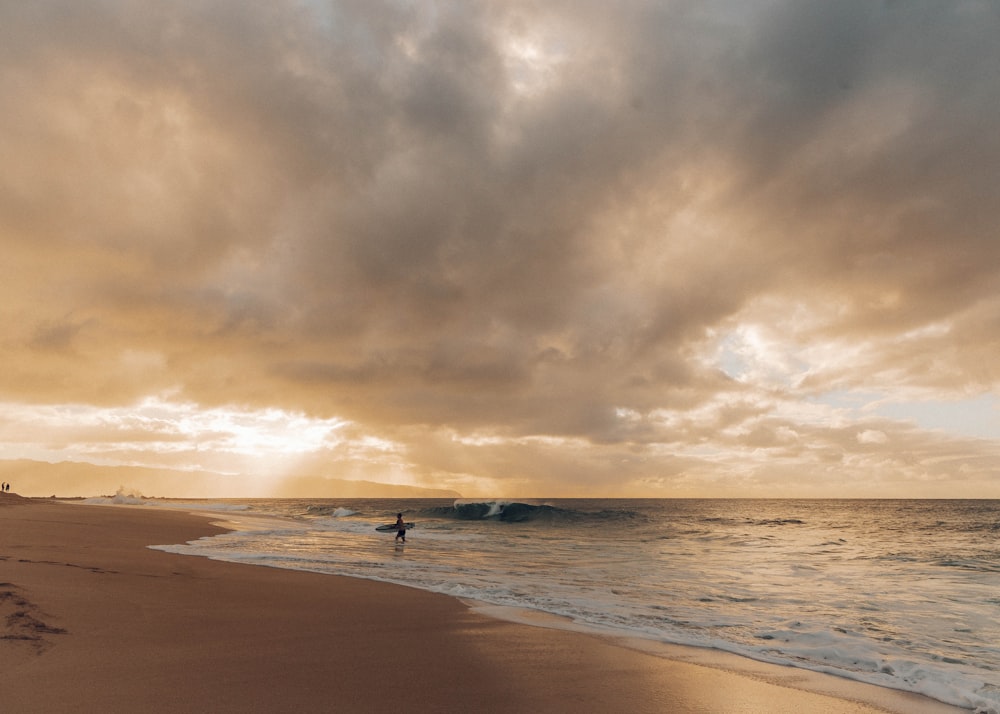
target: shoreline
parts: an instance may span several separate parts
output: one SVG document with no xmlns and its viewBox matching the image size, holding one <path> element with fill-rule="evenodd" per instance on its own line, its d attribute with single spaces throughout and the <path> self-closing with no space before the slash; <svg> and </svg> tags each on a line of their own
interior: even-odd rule
<svg viewBox="0 0 1000 714">
<path fill-rule="evenodd" d="M 593 636 L 613 642 L 624 648 L 649 654 L 662 659 L 690 664 L 769 682 L 784 687 L 870 705 L 893 714 L 948 714 L 967 713 L 973 710 L 947 704 L 921 694 L 881 686 L 813 670 L 771 663 L 718 649 L 666 642 L 578 624 L 565 617 L 543 612 L 482 603 L 471 599 L 461 598 L 464 603 L 474 611 L 486 616 L 528 626 L 562 630 Z"/>
<path fill-rule="evenodd" d="M 0 609 L 0 671 L 5 672 L 4 698 L 15 712 L 106 711 L 374 711 L 413 705 L 432 711 L 530 711 L 749 712 L 946 714 L 968 711 L 913 694 L 712 651 L 581 631 L 535 613 L 514 615 L 449 596 L 370 580 L 224 562 L 154 550 L 147 546 L 180 543 L 222 531 L 219 515 L 179 509 L 140 509 L 20 499 L 12 494 L 0 499 Z"/>
</svg>

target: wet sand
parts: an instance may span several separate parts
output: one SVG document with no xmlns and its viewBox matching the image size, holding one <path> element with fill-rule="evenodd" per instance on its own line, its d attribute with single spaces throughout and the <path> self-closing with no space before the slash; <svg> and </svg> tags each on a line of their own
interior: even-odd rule
<svg viewBox="0 0 1000 714">
<path fill-rule="evenodd" d="M 454 598 L 399 586 L 348 578 L 228 563 L 150 550 L 147 545 L 181 543 L 219 531 L 206 516 L 163 510 L 66 504 L 3 494 L 0 499 L 0 696 L 3 712 L 244 712 L 575 712 L 636 712 L 776 714 L 857 714 L 886 711 L 902 714 L 942 714 L 962 711 L 920 697 L 700 650 L 628 644 L 595 635 L 510 622 L 485 615 Z"/>
</svg>

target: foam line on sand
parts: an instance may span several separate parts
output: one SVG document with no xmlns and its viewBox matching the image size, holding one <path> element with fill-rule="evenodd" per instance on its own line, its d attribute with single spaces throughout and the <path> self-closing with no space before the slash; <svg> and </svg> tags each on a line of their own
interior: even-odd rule
<svg viewBox="0 0 1000 714">
<path fill-rule="evenodd" d="M 349 578 L 221 562 L 148 549 L 148 545 L 181 543 L 219 531 L 206 514 L 67 504 L 9 496 L 0 499 L 0 664 L 3 711 L 19 714 L 65 712 L 380 712 L 403 709 L 422 712 L 730 712 L 770 714 L 869 714 L 880 711 L 932 714 L 962 711 L 919 697 L 838 680 L 826 690 L 814 684 L 815 676 L 786 668 L 697 658 L 678 650 L 647 651 L 609 637 L 554 628 L 543 622 L 513 622 L 481 612 L 454 598 L 404 587 Z"/>
</svg>

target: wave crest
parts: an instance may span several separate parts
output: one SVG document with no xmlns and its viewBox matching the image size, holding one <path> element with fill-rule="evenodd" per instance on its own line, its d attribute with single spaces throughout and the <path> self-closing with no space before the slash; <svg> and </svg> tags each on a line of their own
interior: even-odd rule
<svg viewBox="0 0 1000 714">
<path fill-rule="evenodd" d="M 480 501 L 456 500 L 452 506 L 440 506 L 427 509 L 420 514 L 424 517 L 468 521 L 493 521 L 509 523 L 518 523 L 527 522 L 557 525 L 565 523 L 574 524 L 591 522 L 595 523 L 613 520 L 631 519 L 638 515 L 633 511 L 613 509 L 609 510 L 591 511 L 574 508 L 562 508 L 543 503 L 535 503 L 507 500 L 486 500 Z"/>
</svg>

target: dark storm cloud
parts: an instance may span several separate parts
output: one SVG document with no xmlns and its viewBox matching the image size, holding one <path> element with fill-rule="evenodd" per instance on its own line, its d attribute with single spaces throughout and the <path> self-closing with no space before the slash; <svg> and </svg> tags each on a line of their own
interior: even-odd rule
<svg viewBox="0 0 1000 714">
<path fill-rule="evenodd" d="M 865 361 L 815 366 L 800 383 L 814 393 L 879 381 L 891 367 L 898 383 L 947 389 L 995 389 L 998 368 L 961 355 L 987 355 L 997 348 L 996 309 L 1000 81 L 1000 18 L 993 3 L 609 3 L 141 2 L 15 2 L 0 8 L 0 152 L 0 228 L 5 248 L 1 392 L 9 399 L 115 404 L 170 390 L 200 404 L 269 405 L 355 419 L 374 430 L 421 424 L 519 437 L 560 436 L 601 444 L 673 444 L 678 436 L 656 411 L 693 410 L 732 390 L 747 392 L 705 359 L 712 342 L 744 322 L 770 323 L 794 352 L 823 341 L 870 346 Z M 957 355 L 947 371 L 930 364 L 925 355 L 946 348 Z"/>
</svg>

